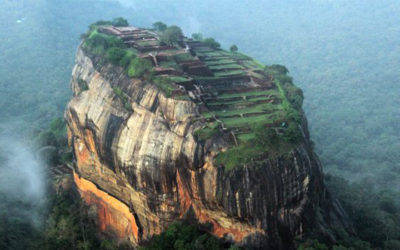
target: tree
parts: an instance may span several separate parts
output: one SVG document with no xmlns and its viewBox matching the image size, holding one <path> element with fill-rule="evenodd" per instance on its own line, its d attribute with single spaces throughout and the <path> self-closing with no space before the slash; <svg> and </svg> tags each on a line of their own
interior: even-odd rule
<svg viewBox="0 0 400 250">
<path fill-rule="evenodd" d="M 117 17 L 119 18 L 114 18 L 112 22 L 112 25 L 118 27 L 124 27 L 129 26 L 129 24 L 127 20 L 121 17 Z"/>
<path fill-rule="evenodd" d="M 325 244 L 321 243 L 317 240 L 308 240 L 308 241 L 302 244 L 297 248 L 300 250 L 327 250 L 329 249 Z"/>
<path fill-rule="evenodd" d="M 299 127 L 296 123 L 290 122 L 288 127 L 284 130 L 283 137 L 284 140 L 288 142 L 295 143 L 299 142 L 302 137 L 302 135 Z"/>
<path fill-rule="evenodd" d="M 273 128 L 266 128 L 265 125 L 259 125 L 254 128 L 255 134 L 256 135 L 255 140 L 256 144 L 262 147 L 273 148 L 278 148 L 279 146 L 279 137 L 275 129 Z"/>
<path fill-rule="evenodd" d="M 96 21 L 95 24 L 96 26 L 107 25 L 112 25 L 112 22 L 110 21 L 102 20 L 98 20 L 100 21 Z"/>
<path fill-rule="evenodd" d="M 105 25 L 113 25 L 111 21 L 101 20 L 98 21 L 94 23 L 89 26 L 89 30 L 93 30 L 95 27 Z"/>
<path fill-rule="evenodd" d="M 230 48 L 230 51 L 233 52 L 233 53 L 238 51 L 238 47 L 236 45 L 232 45 Z"/>
<path fill-rule="evenodd" d="M 207 38 L 203 40 L 203 44 L 204 43 L 211 48 L 215 49 L 219 49 L 220 48 L 220 44 L 213 38 Z"/>
<path fill-rule="evenodd" d="M 153 66 L 151 61 L 147 59 L 142 59 L 138 57 L 135 57 L 130 63 L 127 70 L 128 76 L 133 77 L 141 77 L 146 73 L 150 71 L 151 71 L 152 67 Z"/>
<path fill-rule="evenodd" d="M 190 225 L 185 222 L 178 221 L 170 224 L 166 230 L 159 235 L 155 235 L 151 241 L 147 246 L 140 247 L 139 249 L 143 250 L 164 249 L 174 249 L 178 250 L 182 249 L 213 249 L 211 250 L 227 249 L 229 246 L 219 239 L 208 233 L 200 230 L 197 225 Z M 231 249 L 241 249 L 237 247 L 235 248 L 228 248 Z"/>
<path fill-rule="evenodd" d="M 198 41 L 202 41 L 203 39 L 203 35 L 200 33 L 193 33 L 192 35 L 192 39 Z"/>
<path fill-rule="evenodd" d="M 400 241 L 396 240 L 389 240 L 384 242 L 384 250 L 396 250 L 400 249 Z"/>
<path fill-rule="evenodd" d="M 86 39 L 83 45 L 93 53 L 98 54 L 102 54 L 107 50 L 114 47 L 125 48 L 125 44 L 124 43 L 120 38 L 100 33 L 98 31 L 94 30 Z"/>
<path fill-rule="evenodd" d="M 156 31 L 163 32 L 167 29 L 167 25 L 164 23 L 159 21 L 154 23 L 153 22 L 153 27 Z"/>
<path fill-rule="evenodd" d="M 266 72 L 275 74 L 286 75 L 290 72 L 289 71 L 285 66 L 277 64 L 274 64 L 270 66 L 266 66 L 265 69 Z"/>
<path fill-rule="evenodd" d="M 118 64 L 124 56 L 125 56 L 126 52 L 125 50 L 117 47 L 114 47 L 107 50 L 106 57 L 109 60 L 113 63 L 116 64 Z"/>
<path fill-rule="evenodd" d="M 172 46 L 179 42 L 181 39 L 182 41 L 183 35 L 182 30 L 177 26 L 171 26 L 167 28 L 161 37 L 161 41 L 166 44 Z"/>
<path fill-rule="evenodd" d="M 130 51 L 126 52 L 124 56 L 123 56 L 119 62 L 119 65 L 126 69 L 134 58 L 136 58 L 136 55 L 132 52 L 128 52 Z"/>
</svg>

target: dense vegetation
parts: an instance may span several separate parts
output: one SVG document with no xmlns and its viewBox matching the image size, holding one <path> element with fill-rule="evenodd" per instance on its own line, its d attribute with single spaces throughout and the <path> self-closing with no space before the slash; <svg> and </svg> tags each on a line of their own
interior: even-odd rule
<svg viewBox="0 0 400 250">
<path fill-rule="evenodd" d="M 123 67 L 128 75 L 131 77 L 142 77 L 146 74 L 151 72 L 152 65 L 151 62 L 145 59 L 141 59 L 135 49 L 128 49 L 120 38 L 110 35 L 105 34 L 98 31 L 98 26 L 100 25 L 111 24 L 119 22 L 128 25 L 128 23 L 125 19 L 121 18 L 117 18 L 112 21 L 99 21 L 91 25 L 89 31 L 81 37 L 84 39 L 83 48 L 89 52 L 97 56 L 101 56 L 107 59 L 112 63 L 119 66 Z"/>
<path fill-rule="evenodd" d="M 337 245 L 331 247 L 335 250 L 343 250 L 347 249 L 362 250 L 378 249 L 389 250 L 400 249 L 400 226 L 398 222 L 400 221 L 400 194 L 389 190 L 378 190 L 372 179 L 366 179 L 359 183 L 352 183 L 340 177 L 329 175 L 325 175 L 325 183 L 330 190 L 334 190 L 335 196 L 339 201 L 350 217 L 355 230 L 356 235 L 350 235 L 343 231 L 338 235 L 341 237 Z M 330 245 L 314 239 L 301 243 L 299 249 L 304 250 L 310 250 L 314 249 L 323 250 L 329 250 Z"/>
<path fill-rule="evenodd" d="M 37 205 L 20 199 L 15 199 L 15 197 L 8 197 L 5 193 L 0 193 L 0 249 L 27 249 L 30 244 L 32 239 L 37 237 L 39 233 L 35 225 L 29 220 L 27 218 L 23 211 L 32 211 L 37 209 Z"/>
<path fill-rule="evenodd" d="M 268 99 L 273 97 L 279 100 L 276 104 L 272 103 L 258 105 L 243 109 L 236 108 L 234 102 L 230 102 L 232 107 L 231 110 L 227 108 L 220 112 L 212 112 L 213 117 L 217 115 L 224 127 L 229 128 L 232 126 L 236 130 L 244 128 L 248 131 L 238 134 L 238 145 L 218 154 L 214 160 L 217 165 L 223 164 L 228 171 L 238 166 L 247 165 L 257 166 L 261 164 L 260 159 L 267 157 L 274 158 L 282 155 L 290 151 L 295 145 L 301 141 L 302 135 L 300 127 L 302 114 L 301 106 L 303 99 L 301 90 L 294 86 L 288 70 L 283 65 L 278 65 L 264 66 L 253 60 L 256 67 L 262 67 L 267 77 L 272 78 L 275 85 L 275 89 L 264 91 L 228 95 L 224 93 L 223 98 L 228 98 L 233 96 L 248 99 L 254 98 L 258 100 Z M 205 140 L 216 135 L 216 127 L 215 122 L 200 130 L 197 130 L 195 134 L 201 140 Z M 246 117 L 247 114 L 254 114 L 258 112 L 262 113 L 265 112 L 269 115 L 250 116 Z M 237 115 L 237 118 L 224 119 L 231 116 L 232 114 Z M 222 99 L 218 104 L 222 103 L 227 99 Z M 243 99 L 238 102 L 243 103 Z"/>
<path fill-rule="evenodd" d="M 163 31 L 162 32 L 161 38 L 161 42 L 168 45 L 173 46 L 175 45 L 182 39 L 183 35 L 181 28 L 177 26 L 173 25 L 173 26 L 168 27 Z"/>
<path fill-rule="evenodd" d="M 47 165 L 54 166 L 61 164 L 72 163 L 72 152 L 67 143 L 66 132 L 67 134 L 65 123 L 63 118 L 55 118 L 50 124 L 49 128 L 41 131 L 37 136 L 35 140 L 38 148 L 41 153 L 41 156 Z"/>
<path fill-rule="evenodd" d="M 178 221 L 171 224 L 162 234 L 154 236 L 149 244 L 138 249 L 143 250 L 148 250 L 171 249 L 180 250 L 189 249 L 220 250 L 225 249 L 236 250 L 240 250 L 241 248 L 231 244 L 223 241 L 203 231 L 201 231 L 197 225 L 189 224 L 185 222 Z"/>
<path fill-rule="evenodd" d="M 376 190 L 373 180 L 366 179 L 359 183 L 350 183 L 343 178 L 327 175 L 325 179 L 328 188 L 335 191 L 337 197 L 341 202 L 344 208 L 352 219 L 357 234 L 362 241 L 367 242 L 371 249 L 378 247 L 385 249 L 399 249 L 400 243 L 400 226 L 398 222 L 400 221 L 400 194 L 389 190 Z M 345 244 L 350 246 L 355 239 L 350 239 Z M 394 245 L 398 247 L 393 248 Z"/>
</svg>

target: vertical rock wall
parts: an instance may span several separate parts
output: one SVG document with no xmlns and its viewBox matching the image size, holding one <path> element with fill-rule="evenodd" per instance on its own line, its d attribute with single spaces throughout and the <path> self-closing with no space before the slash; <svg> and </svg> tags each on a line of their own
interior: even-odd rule
<svg viewBox="0 0 400 250">
<path fill-rule="evenodd" d="M 72 77 L 72 87 L 74 94 L 66 109 L 65 116 L 68 126 L 69 142 L 73 148 L 76 161 L 74 176 L 76 185 L 86 203 L 95 207 L 98 215 L 100 230 L 110 233 L 121 241 L 130 241 L 134 246 L 163 231 L 172 221 L 183 218 L 197 220 L 212 234 L 246 245 L 268 249 L 291 248 L 294 237 L 302 235 L 307 212 L 312 214 L 324 190 L 319 162 L 309 146 L 307 127 L 304 122 L 305 140 L 288 153 L 278 158 L 266 158 L 260 166 L 254 166 L 250 163 L 245 167 L 227 171 L 222 167 L 213 165 L 212 157 L 227 145 L 223 137 L 203 144 L 194 140 L 193 131 L 199 126 L 198 115 L 198 108 L 194 102 L 167 98 L 154 87 L 143 80 L 128 78 L 120 68 L 109 65 L 97 66 L 96 58 L 89 57 L 79 48 Z M 126 109 L 124 103 L 113 91 L 117 86 L 126 94 L 132 109 Z M 88 91 L 82 88 L 82 81 L 88 85 Z"/>
</svg>

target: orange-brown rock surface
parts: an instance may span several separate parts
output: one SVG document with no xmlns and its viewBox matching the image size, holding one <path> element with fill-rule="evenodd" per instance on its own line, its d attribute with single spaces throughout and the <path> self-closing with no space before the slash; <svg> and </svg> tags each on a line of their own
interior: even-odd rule
<svg viewBox="0 0 400 250">
<path fill-rule="evenodd" d="M 306 121 L 303 122 L 304 140 L 282 157 L 264 159 L 261 167 L 246 166 L 228 171 L 222 166 L 213 165 L 213 156 L 227 145 L 222 137 L 203 143 L 197 142 L 193 134 L 198 125 L 198 105 L 189 100 L 177 100 L 165 97 L 156 87 L 142 79 L 129 78 L 120 67 L 107 64 L 97 65 L 97 59 L 86 54 L 82 49 L 78 49 L 75 65 L 72 76 L 72 87 L 74 95 L 67 107 L 65 115 L 68 127 L 69 141 L 74 151 L 75 162 L 74 177 L 75 183 L 84 201 L 96 209 L 98 216 L 100 230 L 109 232 L 121 241 L 128 241 L 135 246 L 161 232 L 174 220 L 185 218 L 195 220 L 211 233 L 241 244 L 268 249 L 290 248 L 294 238 L 303 234 L 308 212 L 311 216 L 324 190 L 322 182 L 320 165 L 309 144 Z M 127 93 L 131 110 L 125 108 L 120 98 L 112 91 L 116 86 Z M 79 83 L 83 81 L 87 83 L 89 89 L 84 91 Z"/>
</svg>

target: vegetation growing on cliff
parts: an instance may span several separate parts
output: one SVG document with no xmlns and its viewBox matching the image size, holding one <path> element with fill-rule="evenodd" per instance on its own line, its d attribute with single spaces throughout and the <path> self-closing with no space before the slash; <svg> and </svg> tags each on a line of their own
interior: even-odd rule
<svg viewBox="0 0 400 250">
<path fill-rule="evenodd" d="M 137 56 L 137 52 L 133 49 L 129 49 L 125 47 L 124 43 L 120 39 L 113 36 L 108 35 L 99 33 L 95 28 L 89 35 L 85 40 L 84 44 L 84 48 L 97 55 L 102 56 L 110 62 L 116 65 L 123 67 L 128 75 L 128 76 L 133 77 L 142 77 L 147 73 L 151 73 L 152 68 L 152 64 L 149 60 L 141 58 Z"/>
<path fill-rule="evenodd" d="M 105 34 L 98 31 L 98 27 L 102 25 L 108 24 L 112 24 L 116 23 L 122 24 L 116 27 L 126 26 L 129 24 L 123 20 L 115 20 L 111 22 L 105 21 L 99 21 L 91 25 L 89 31 L 84 35 L 83 48 L 92 53 L 98 56 L 103 57 L 113 64 L 123 67 L 128 75 L 128 76 L 133 77 L 143 77 L 146 73 L 151 73 L 152 69 L 152 63 L 147 59 L 143 59 L 138 56 L 138 52 L 132 48 L 128 48 L 121 39 L 115 36 Z"/>
<path fill-rule="evenodd" d="M 244 100 L 261 101 L 272 97 L 277 98 L 275 102 L 253 106 L 251 108 L 235 109 L 230 113 L 228 107 L 223 113 L 213 112 L 213 115 L 217 115 L 222 124 L 222 126 L 228 128 L 232 127 L 236 129 L 235 133 L 239 132 L 237 136 L 233 134 L 235 143 L 239 143 L 218 154 L 214 160 L 217 165 L 224 165 L 227 170 L 244 165 L 259 165 L 258 161 L 266 157 L 277 157 L 288 152 L 298 143 L 303 139 L 301 126 L 302 114 L 302 102 L 303 98 L 301 90 L 294 86 L 286 68 L 281 65 L 264 66 L 253 60 L 254 67 L 263 68 L 264 73 L 272 79 L 276 88 L 265 92 L 249 93 L 245 93 L 230 95 L 224 95 L 219 104 L 227 103 L 233 107 Z M 243 100 L 237 100 L 236 97 L 242 97 Z M 236 100 L 228 102 L 225 100 Z"/>
<path fill-rule="evenodd" d="M 285 95 L 288 100 L 293 106 L 294 110 L 299 109 L 302 107 L 304 97 L 301 89 L 297 87 L 293 84 L 293 78 L 289 75 L 289 71 L 285 66 L 276 64 L 274 64 L 270 66 L 265 66 L 264 69 L 265 72 L 273 77 L 274 81 L 278 83 L 283 88 Z"/>
<path fill-rule="evenodd" d="M 122 89 L 118 87 L 114 87 L 113 90 L 114 94 L 119 98 L 122 103 L 123 107 L 128 111 L 132 111 L 132 109 L 131 104 L 127 95 L 127 94 L 124 93 Z"/>
<path fill-rule="evenodd" d="M 178 41 L 179 43 L 183 38 L 183 34 L 181 28 L 180 28 L 177 26 L 169 26 L 171 27 L 167 27 L 162 33 L 160 41 L 165 44 L 172 46 L 177 45 Z"/>
<path fill-rule="evenodd" d="M 78 81 L 78 84 L 80 88 L 81 92 L 84 91 L 88 90 L 89 89 L 88 84 L 85 80 L 79 78 L 77 81 Z"/>
<path fill-rule="evenodd" d="M 67 131 L 65 123 L 63 118 L 56 118 L 50 123 L 50 127 L 42 131 L 38 134 L 36 138 L 36 143 L 40 146 L 38 147 L 46 150 L 40 150 L 42 159 L 49 165 L 54 166 L 59 164 L 72 163 L 72 150 L 68 147 L 66 135 Z"/>
<path fill-rule="evenodd" d="M 215 123 L 210 123 L 205 126 L 194 131 L 194 135 L 197 140 L 203 142 L 207 140 L 212 138 L 218 134 L 219 130 L 219 126 L 218 122 L 213 122 Z"/>
<path fill-rule="evenodd" d="M 157 77 L 153 78 L 153 83 L 164 93 L 166 97 L 171 97 L 173 92 L 175 88 L 176 87 L 172 86 L 173 81 L 168 77 Z"/>
<path fill-rule="evenodd" d="M 88 49 L 91 52 L 97 55 L 106 55 L 108 54 L 110 50 L 114 50 L 117 48 L 124 48 L 125 46 L 122 40 L 114 36 L 107 35 L 102 33 L 98 32 L 96 28 L 92 29 L 94 30 L 91 30 L 84 42 L 84 48 Z"/>
</svg>

